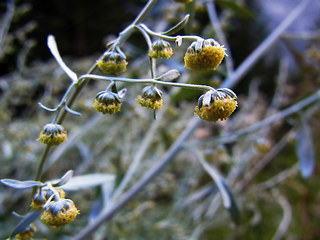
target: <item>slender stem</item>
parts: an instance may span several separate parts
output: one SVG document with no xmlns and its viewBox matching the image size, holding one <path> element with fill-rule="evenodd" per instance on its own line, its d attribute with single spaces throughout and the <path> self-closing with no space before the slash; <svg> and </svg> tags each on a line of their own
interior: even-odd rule
<svg viewBox="0 0 320 240">
<path fill-rule="evenodd" d="M 202 38 L 198 36 L 194 35 L 174 36 L 176 37 L 172 36 L 164 35 L 165 34 L 155 32 L 150 29 L 144 24 L 139 24 L 140 27 L 144 29 L 147 33 L 153 36 L 159 37 L 166 40 L 171 41 L 175 41 L 179 38 L 181 38 L 185 40 L 189 40 L 194 41 L 201 40 Z"/>
<path fill-rule="evenodd" d="M 157 2 L 157 0 L 149 0 L 149 1 L 145 6 L 140 13 L 133 22 L 133 23 L 131 24 L 136 25 L 143 21 L 146 16 Z"/>
<path fill-rule="evenodd" d="M 191 89 L 211 91 L 216 91 L 213 87 L 205 85 L 193 84 L 182 83 L 174 82 L 169 82 L 152 79 L 139 79 L 125 78 L 117 77 L 103 76 L 91 74 L 87 74 L 80 76 L 79 80 L 80 79 L 85 78 L 89 78 L 95 80 L 111 81 L 115 81 L 131 83 L 142 83 L 157 84 L 170 86 L 175 87 L 187 88 Z"/>
<path fill-rule="evenodd" d="M 207 0 L 206 5 L 207 5 L 207 9 L 211 24 L 217 34 L 217 38 L 220 43 L 225 46 L 226 49 L 228 49 L 228 56 L 226 59 L 226 64 L 228 75 L 230 75 L 233 71 L 233 64 L 232 57 L 229 45 L 225 35 L 221 27 L 221 26 L 216 10 L 214 0 Z"/>
</svg>

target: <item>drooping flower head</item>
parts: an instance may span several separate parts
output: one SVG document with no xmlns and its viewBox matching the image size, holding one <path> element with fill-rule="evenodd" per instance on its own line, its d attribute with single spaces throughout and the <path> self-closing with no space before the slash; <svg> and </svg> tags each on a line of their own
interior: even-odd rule
<svg viewBox="0 0 320 240">
<path fill-rule="evenodd" d="M 115 93 L 109 90 L 105 90 L 107 91 L 102 91 L 97 94 L 94 102 L 93 107 L 98 111 L 104 114 L 109 113 L 107 114 L 112 114 L 120 111 L 122 103 L 121 102 L 120 98 L 117 93 Z"/>
<path fill-rule="evenodd" d="M 162 107 L 163 100 L 162 97 L 162 93 L 159 89 L 154 86 L 148 86 L 144 88 L 142 92 L 142 95 L 138 95 L 137 100 L 140 105 L 147 108 L 151 108 L 155 110 L 156 110 Z"/>
<path fill-rule="evenodd" d="M 44 125 L 42 132 L 41 130 L 41 132 L 39 137 L 38 140 L 45 144 L 50 145 L 58 145 L 67 140 L 67 133 L 62 125 L 51 123 Z"/>
<path fill-rule="evenodd" d="M 192 43 L 187 50 L 184 58 L 185 66 L 186 67 L 192 70 L 202 71 L 215 70 L 219 66 L 223 59 L 225 55 L 227 55 L 225 51 L 226 49 L 213 39 L 208 39 L 206 40 L 202 39 Z"/>
<path fill-rule="evenodd" d="M 148 53 L 151 58 L 165 58 L 167 59 L 171 57 L 173 53 L 173 51 L 171 47 L 170 43 L 164 40 L 161 39 L 156 41 L 152 44 L 152 48 L 150 49 Z"/>
<path fill-rule="evenodd" d="M 51 201 L 55 201 L 56 199 L 54 196 L 54 192 L 53 191 L 49 189 L 48 191 L 42 191 L 34 196 L 30 205 L 34 210 L 42 210 L 43 207 L 47 201 L 51 198 Z M 55 189 L 57 194 L 59 195 L 59 198 L 65 198 L 65 193 L 63 189 Z M 50 196 L 52 196 L 53 194 L 53 197 Z"/>
<path fill-rule="evenodd" d="M 108 52 L 99 60 L 98 60 L 97 64 L 99 68 L 102 72 L 107 74 L 110 75 L 117 75 L 125 71 L 126 71 L 126 67 L 128 63 L 127 63 L 125 55 L 114 51 L 110 52 Z"/>
<path fill-rule="evenodd" d="M 198 101 L 198 106 L 195 107 L 195 114 L 199 115 L 200 118 L 207 121 L 213 121 L 215 122 L 219 120 L 225 120 L 233 113 L 237 106 L 237 97 L 235 93 L 229 89 L 225 88 L 221 88 L 223 89 L 218 89 L 214 91 L 209 91 L 205 94 L 201 95 Z"/>
<path fill-rule="evenodd" d="M 75 206 L 74 202 L 71 200 L 62 198 L 56 201 L 51 201 L 47 203 L 44 207 L 44 211 L 41 217 L 42 222 L 50 226 L 54 226 L 58 227 L 66 225 L 70 223 L 75 219 L 79 212 Z"/>
</svg>

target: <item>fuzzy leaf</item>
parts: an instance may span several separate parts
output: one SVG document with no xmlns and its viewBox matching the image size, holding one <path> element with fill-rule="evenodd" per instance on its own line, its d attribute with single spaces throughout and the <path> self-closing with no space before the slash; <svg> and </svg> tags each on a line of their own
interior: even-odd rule
<svg viewBox="0 0 320 240">
<path fill-rule="evenodd" d="M 179 77 L 180 76 L 180 72 L 177 70 L 171 70 L 167 72 L 158 77 L 157 80 L 166 81 L 171 81 Z"/>
<path fill-rule="evenodd" d="M 33 187 L 39 187 L 44 186 L 44 184 L 40 182 L 36 181 L 22 181 L 11 179 L 3 179 L 1 180 L 0 181 L 1 183 L 6 186 L 9 187 L 16 189 L 25 189 Z"/>
<path fill-rule="evenodd" d="M 56 183 L 52 184 L 53 187 L 58 187 L 66 184 L 73 176 L 73 170 L 70 170 L 66 172 Z"/>
<path fill-rule="evenodd" d="M 216 0 L 217 4 L 218 4 L 222 7 L 228 8 L 232 10 L 236 15 L 242 18 L 251 19 L 252 19 L 255 17 L 253 13 L 249 10 L 245 8 L 245 7 L 241 5 L 237 2 L 233 0 Z"/>
<path fill-rule="evenodd" d="M 226 191 L 231 202 L 231 204 L 229 208 L 227 208 L 229 212 L 231 217 L 235 224 L 239 224 L 240 220 L 240 211 L 237 203 L 233 195 L 233 194 L 230 189 L 226 182 L 223 180 L 222 179 L 222 184 L 224 187 L 225 191 Z"/>
<path fill-rule="evenodd" d="M 26 229 L 42 212 L 43 211 L 34 211 L 28 214 L 18 223 L 16 227 L 13 231 L 10 237 L 12 238 L 16 235 L 20 233 Z"/>
<path fill-rule="evenodd" d="M 99 186 L 105 184 L 110 184 L 110 186 L 113 186 L 115 177 L 113 176 L 115 175 L 107 174 L 89 174 L 87 175 L 83 175 L 72 177 L 69 182 L 64 185 L 61 187 L 63 190 L 70 191 L 75 191 L 94 187 Z"/>
<path fill-rule="evenodd" d="M 187 23 L 189 19 L 190 15 L 191 14 L 187 14 L 183 19 L 184 20 L 182 20 L 173 27 L 168 30 L 167 31 L 162 33 L 162 34 L 167 35 L 172 35 L 176 33 L 182 29 Z"/>
<path fill-rule="evenodd" d="M 55 58 L 58 63 L 65 73 L 71 78 L 73 82 L 77 82 L 78 80 L 78 78 L 75 72 L 74 72 L 66 65 L 62 59 L 58 50 L 58 48 L 55 39 L 53 35 L 48 35 L 47 40 L 47 44 L 52 54 Z"/>
<path fill-rule="evenodd" d="M 302 119 L 302 125 L 297 135 L 297 141 L 296 150 L 300 165 L 300 168 L 303 178 L 309 178 L 312 174 L 314 170 L 315 166 L 315 157 L 314 146 L 313 142 L 311 129 L 309 125 L 305 119 Z"/>
<path fill-rule="evenodd" d="M 224 207 L 229 210 L 230 214 L 232 218 L 235 223 L 239 223 L 240 216 L 239 212 L 240 212 L 237 204 L 236 203 L 235 199 L 229 187 L 219 172 L 214 166 L 210 165 L 201 157 L 199 157 L 199 159 L 202 165 L 209 175 L 212 177 L 216 184 L 219 190 L 221 197 L 222 198 Z"/>
</svg>

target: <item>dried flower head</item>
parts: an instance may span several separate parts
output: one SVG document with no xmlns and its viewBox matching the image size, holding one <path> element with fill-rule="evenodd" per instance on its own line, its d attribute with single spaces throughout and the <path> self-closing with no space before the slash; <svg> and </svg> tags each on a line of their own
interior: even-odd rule
<svg viewBox="0 0 320 240">
<path fill-rule="evenodd" d="M 36 226 L 33 224 L 30 225 L 21 232 L 19 234 L 15 235 L 15 239 L 20 240 L 26 240 L 33 239 L 31 238 L 35 235 L 34 234 L 37 230 Z"/>
<path fill-rule="evenodd" d="M 74 202 L 73 201 L 69 199 L 65 199 L 61 198 L 60 200 L 48 202 L 44 207 L 44 211 L 41 217 L 42 222 L 50 226 L 55 226 L 57 227 L 66 225 L 72 222 L 76 217 L 79 212 L 75 206 Z"/>
<path fill-rule="evenodd" d="M 43 128 L 42 132 L 41 132 L 39 137 L 38 140 L 45 144 L 50 145 L 58 145 L 67 140 L 67 133 L 64 129 L 62 125 L 51 123 L 50 124 L 46 124 Z"/>
<path fill-rule="evenodd" d="M 110 75 L 117 75 L 125 71 L 126 71 L 126 67 L 128 63 L 127 63 L 125 55 L 117 52 L 107 52 L 103 57 L 102 59 L 98 60 L 97 64 L 99 68 L 102 72 L 107 74 Z"/>
<path fill-rule="evenodd" d="M 148 86 L 143 89 L 142 94 L 137 97 L 137 100 L 140 105 L 144 107 L 151 108 L 155 110 L 156 110 L 162 107 L 163 100 L 162 99 L 162 93 L 159 89 L 154 86 Z"/>
<path fill-rule="evenodd" d="M 237 97 L 235 93 L 229 89 L 224 88 L 213 91 L 209 91 L 201 96 L 200 97 L 198 102 L 198 106 L 195 107 L 195 113 L 202 119 L 208 121 L 213 121 L 215 122 L 219 120 L 226 120 L 233 112 L 237 106 Z"/>
<path fill-rule="evenodd" d="M 165 58 L 167 59 L 171 57 L 173 53 L 173 51 L 171 47 L 170 43 L 164 40 L 161 39 L 156 41 L 152 44 L 152 48 L 148 51 L 150 52 L 148 53 L 151 58 Z"/>
<path fill-rule="evenodd" d="M 118 94 L 113 92 L 109 90 L 105 91 L 102 91 L 97 94 L 94 102 L 93 107 L 98 111 L 104 114 L 109 113 L 107 114 L 112 114 L 120 111 L 121 107 L 122 104 L 118 95 Z"/>
<path fill-rule="evenodd" d="M 219 66 L 223 59 L 225 55 L 227 55 L 225 51 L 226 49 L 213 39 L 209 39 L 205 40 L 204 39 L 193 42 L 188 48 L 184 58 L 185 66 L 186 67 L 192 70 L 205 71 L 211 70 L 215 70 Z"/>
</svg>

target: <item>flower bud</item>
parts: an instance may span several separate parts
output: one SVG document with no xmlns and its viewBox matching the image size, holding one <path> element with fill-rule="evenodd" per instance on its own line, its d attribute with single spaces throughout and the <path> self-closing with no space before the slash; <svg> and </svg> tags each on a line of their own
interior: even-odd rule
<svg viewBox="0 0 320 240">
<path fill-rule="evenodd" d="M 30 205 L 33 209 L 37 211 L 42 210 L 42 208 L 46 202 L 47 200 L 43 194 L 41 193 L 39 194 L 38 194 L 34 196 Z"/>
<path fill-rule="evenodd" d="M 32 224 L 30 225 L 21 232 L 19 234 L 15 235 L 15 239 L 20 240 L 27 240 L 32 239 L 32 238 L 34 235 L 35 231 L 37 231 L 36 225 Z"/>
<path fill-rule="evenodd" d="M 120 111 L 121 107 L 122 104 L 118 95 L 118 94 L 113 92 L 109 90 L 105 91 L 102 91 L 97 94 L 93 106 L 96 110 L 104 114 L 109 113 L 107 114 L 112 114 Z"/>
<path fill-rule="evenodd" d="M 219 120 L 226 120 L 232 113 L 236 109 L 237 105 L 237 97 L 235 93 L 229 89 L 224 88 L 214 91 L 209 91 L 201 96 L 200 96 L 197 107 L 195 107 L 195 114 L 199 115 L 200 118 L 207 121 L 213 121 L 215 122 Z"/>
<path fill-rule="evenodd" d="M 102 59 L 98 60 L 97 64 L 99 68 L 102 72 L 107 74 L 110 75 L 116 75 L 126 71 L 127 62 L 124 55 L 117 52 L 107 52 L 103 57 Z"/>
<path fill-rule="evenodd" d="M 58 145 L 67 140 L 67 133 L 64 129 L 62 125 L 51 123 L 50 124 L 46 124 L 43 128 L 42 132 L 41 132 L 39 137 L 38 140 L 45 144 L 50 145 Z"/>
<path fill-rule="evenodd" d="M 63 199 L 63 198 L 56 201 L 54 201 L 47 203 L 44 207 L 44 211 L 41 217 L 42 222 L 50 226 L 55 226 L 57 227 L 66 225 L 72 222 L 76 217 L 79 212 L 75 206 L 74 202 L 72 200 L 68 199 Z"/>
<path fill-rule="evenodd" d="M 163 100 L 162 99 L 162 93 L 159 89 L 154 86 L 148 86 L 143 89 L 142 95 L 137 96 L 137 100 L 140 105 L 144 107 L 151 108 L 155 110 L 156 110 L 162 107 Z"/>
<path fill-rule="evenodd" d="M 192 70 L 205 71 L 211 70 L 215 70 L 219 66 L 223 59 L 226 54 L 225 51 L 226 49 L 213 39 L 209 39 L 205 40 L 204 39 L 193 42 L 187 50 L 184 58 L 185 66 L 186 67 Z"/>
<path fill-rule="evenodd" d="M 165 58 L 167 59 L 171 57 L 173 53 L 173 51 L 171 47 L 170 43 L 164 40 L 161 39 L 156 41 L 152 44 L 152 48 L 148 51 L 150 52 L 148 53 L 151 58 Z"/>
</svg>

